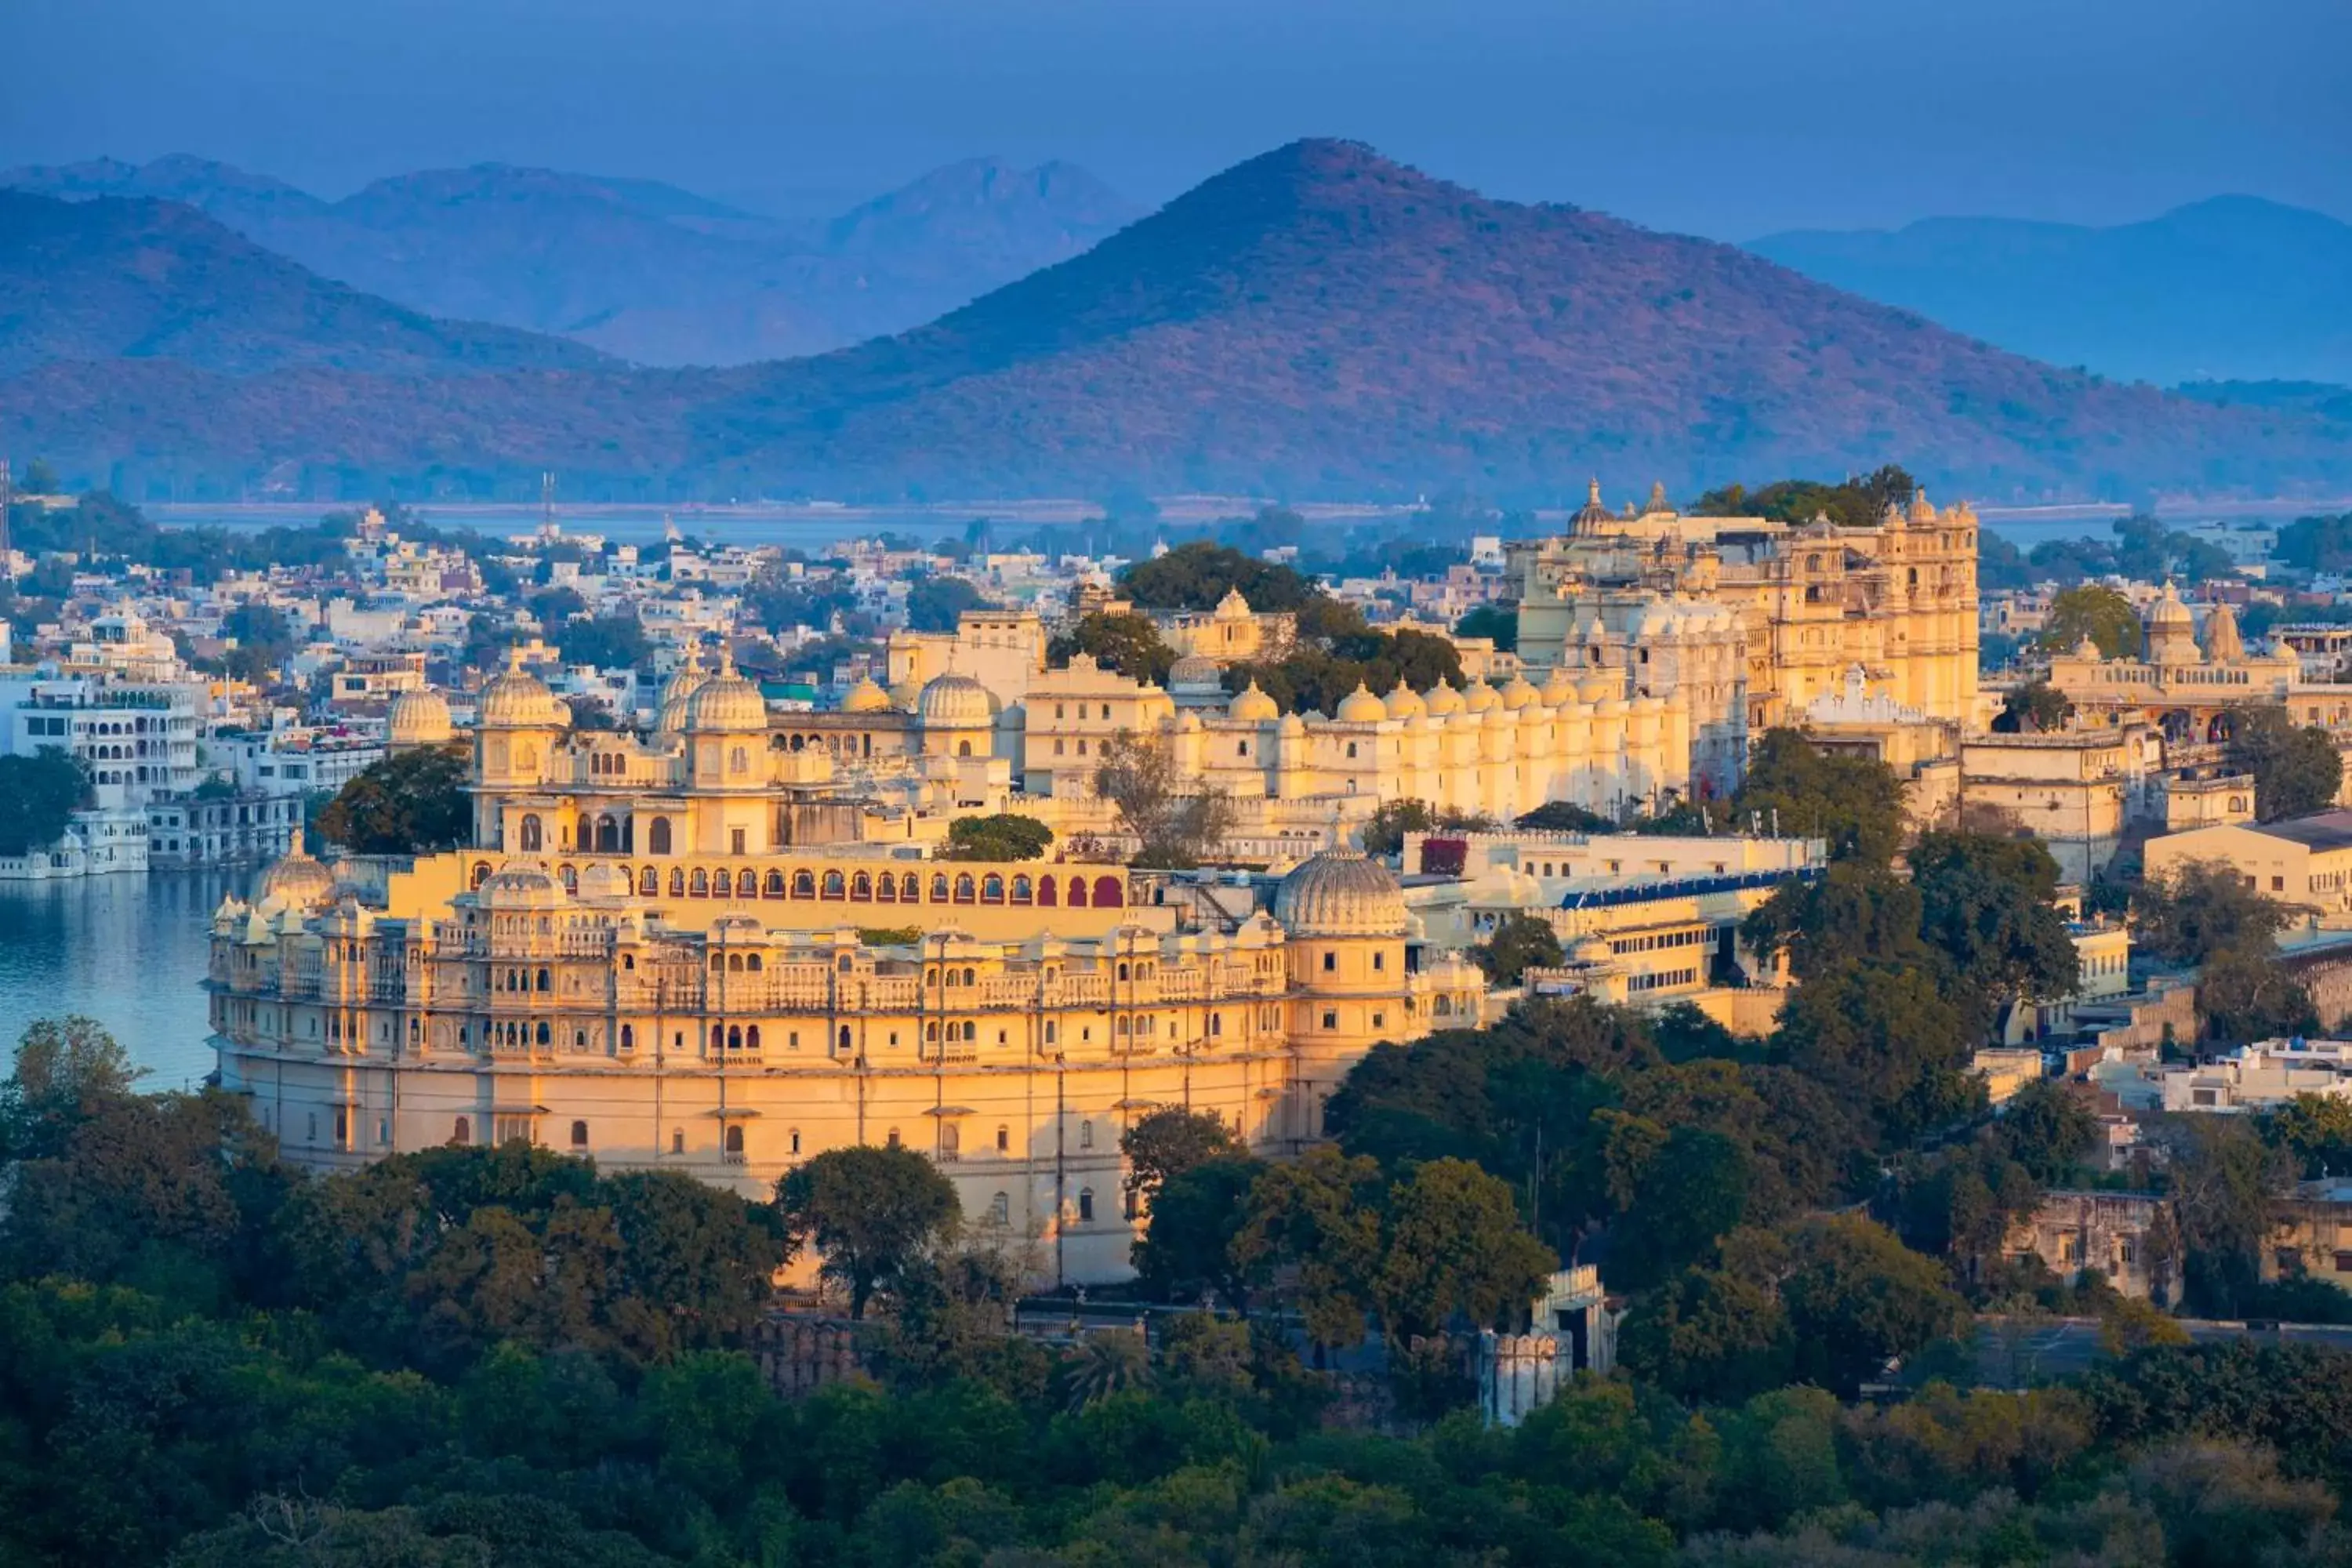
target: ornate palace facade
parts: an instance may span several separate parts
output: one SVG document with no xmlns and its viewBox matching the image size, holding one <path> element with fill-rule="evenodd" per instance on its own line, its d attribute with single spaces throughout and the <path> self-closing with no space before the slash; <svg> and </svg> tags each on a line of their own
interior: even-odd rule
<svg viewBox="0 0 2352 1568">
<path fill-rule="evenodd" d="M 1694 773 L 1709 790 L 1735 783 L 1752 735 L 1774 725 L 1796 723 L 1816 699 L 1843 690 L 1851 670 L 1862 669 L 1867 693 L 1965 729 L 1978 724 L 1978 521 L 1965 504 L 1937 510 L 1921 495 L 1870 529 L 1679 514 L 1654 490 L 1647 509 L 1612 513 L 1601 505 L 1597 483 L 1564 537 L 1512 545 L 1509 558 L 1519 577 L 1517 653 L 1535 674 L 1552 668 L 1610 678 L 1621 700 L 1683 695 L 1690 713 Z"/>
<path fill-rule="evenodd" d="M 1259 1148 L 1286 1150 L 1320 1135 L 1323 1100 L 1370 1046 L 1477 1016 L 1485 984 L 1475 970 L 1419 941 L 1394 878 L 1360 856 L 1333 851 L 1305 861 L 1241 914 L 1203 920 L 1213 900 L 1156 902 L 1123 867 L 1056 860 L 993 865 L 929 860 L 912 844 L 793 847 L 786 834 L 795 802 L 833 753 L 772 730 L 757 692 L 725 671 L 698 688 L 653 737 L 571 733 L 544 686 L 511 672 L 486 691 L 475 743 L 477 845 L 420 860 L 367 900 L 299 848 L 215 915 L 210 981 L 220 1073 L 300 1163 L 333 1169 L 424 1146 L 526 1139 L 622 1167 L 675 1167 L 758 1196 L 796 1162 L 848 1143 L 899 1143 L 931 1154 L 955 1182 L 970 1219 L 1039 1243 L 1058 1278 L 1097 1280 L 1125 1274 L 1133 1226 L 1124 1209 L 1119 1134 L 1141 1114 L 1166 1104 L 1214 1111 Z M 993 716 L 938 679 L 924 694 L 941 722 L 915 726 L 916 763 L 960 768 Z"/>
</svg>

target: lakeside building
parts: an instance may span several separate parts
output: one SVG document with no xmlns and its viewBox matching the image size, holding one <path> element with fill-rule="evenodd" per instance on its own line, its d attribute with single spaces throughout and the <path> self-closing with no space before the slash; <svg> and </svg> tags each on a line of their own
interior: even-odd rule
<svg viewBox="0 0 2352 1568">
<path fill-rule="evenodd" d="M 568 733 L 560 704 L 535 678 L 509 671 L 485 691 L 475 744 L 476 842 L 360 889 L 297 848 L 215 915 L 209 983 L 222 1085 L 247 1097 L 295 1163 L 334 1170 L 417 1147 L 526 1139 L 624 1168 L 675 1168 L 757 1196 L 800 1160 L 856 1142 L 916 1147 L 939 1161 L 978 1224 L 1045 1247 L 1058 1279 L 1109 1280 L 1129 1272 L 1120 1133 L 1163 1104 L 1214 1111 L 1256 1149 L 1288 1152 L 1321 1136 L 1323 1101 L 1372 1045 L 1481 1017 L 1484 976 L 1417 934 L 1395 877 L 1349 850 L 1315 855 L 1259 893 L 1166 900 L 1123 866 L 1068 859 L 989 865 L 933 860 L 910 845 L 794 846 L 786 832 L 799 786 L 829 765 L 829 752 L 792 750 L 748 682 L 724 669 L 686 696 L 676 730 L 647 737 Z M 918 726 L 924 763 L 966 766 L 962 742 L 989 737 L 986 695 L 970 678 L 943 676 L 928 687 L 940 724 Z"/>
<path fill-rule="evenodd" d="M 1863 670 L 1866 693 L 1945 723 L 1978 727 L 1978 519 L 1965 504 L 1938 510 L 1921 494 L 1869 529 L 1679 514 L 1654 488 L 1647 507 L 1612 512 L 1601 503 L 1597 481 L 1564 536 L 1508 546 L 1509 574 L 1518 584 L 1518 656 L 1533 677 L 1553 668 L 1613 677 L 1618 700 L 1685 698 L 1694 749 L 1687 766 L 1711 794 L 1735 787 L 1752 734 L 1798 721 L 1817 698 L 1840 692 L 1851 669 Z"/>
</svg>

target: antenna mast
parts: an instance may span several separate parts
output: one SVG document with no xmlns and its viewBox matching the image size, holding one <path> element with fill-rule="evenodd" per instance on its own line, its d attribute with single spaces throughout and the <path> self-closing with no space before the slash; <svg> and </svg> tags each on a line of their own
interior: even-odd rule
<svg viewBox="0 0 2352 1568">
<path fill-rule="evenodd" d="M 555 536 L 554 505 L 556 477 L 552 470 L 543 470 L 541 479 L 541 532 L 542 539 L 552 540 Z"/>
</svg>

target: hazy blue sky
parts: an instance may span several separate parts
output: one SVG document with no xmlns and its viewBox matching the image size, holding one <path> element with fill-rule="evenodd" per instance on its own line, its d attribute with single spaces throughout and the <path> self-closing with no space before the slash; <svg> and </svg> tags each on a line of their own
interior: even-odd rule
<svg viewBox="0 0 2352 1568">
<path fill-rule="evenodd" d="M 1501 196 L 1568 200 L 1659 225 L 1734 238 L 1790 226 L 1886 224 L 1957 211 L 2114 222 L 2225 190 L 2250 192 L 2352 216 L 2352 0 L 0 0 L 9 68 L 0 96 L 0 163 L 188 151 L 271 172 L 331 195 L 387 172 L 490 159 L 661 178 L 758 206 L 839 205 L 953 158 L 983 153 L 1081 163 L 1139 199 L 1161 200 L 1222 166 L 1302 134 L 1342 134 Z"/>
</svg>

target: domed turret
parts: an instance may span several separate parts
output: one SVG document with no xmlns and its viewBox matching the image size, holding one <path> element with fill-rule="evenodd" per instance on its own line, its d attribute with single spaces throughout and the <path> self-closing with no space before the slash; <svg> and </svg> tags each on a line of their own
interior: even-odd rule
<svg viewBox="0 0 2352 1568">
<path fill-rule="evenodd" d="M 1351 723 L 1376 723 L 1388 718 L 1387 706 L 1360 681 L 1357 687 L 1339 702 L 1336 717 L 1339 721 Z"/>
<path fill-rule="evenodd" d="M 307 910 L 321 908 L 332 901 L 336 892 L 333 876 L 322 863 L 306 853 L 302 828 L 298 822 L 293 830 L 288 852 L 266 868 L 256 884 L 254 902 L 257 904 L 275 902 L 292 909 Z"/>
<path fill-rule="evenodd" d="M 841 711 L 851 713 L 872 713 L 891 710 L 893 703 L 887 691 L 869 678 L 862 678 L 845 697 L 841 705 Z"/>
<path fill-rule="evenodd" d="M 1483 679 L 1469 682 L 1462 693 L 1465 709 L 1469 712 L 1482 715 L 1500 703 L 1499 694 Z"/>
<path fill-rule="evenodd" d="M 479 723 L 484 729 L 565 729 L 571 722 L 571 710 L 541 681 L 516 664 L 490 682 L 482 694 L 479 709 Z"/>
<path fill-rule="evenodd" d="M 768 728 L 768 713 L 765 701 L 757 685 L 737 672 L 730 657 L 723 660 L 720 671 L 694 692 L 687 705 L 685 729 L 694 732 L 761 733 Z"/>
<path fill-rule="evenodd" d="M 1215 661 L 1199 654 L 1188 654 L 1174 661 L 1169 675 L 1169 689 L 1172 691 L 1197 692 L 1216 690 L 1221 687 L 1222 672 Z"/>
<path fill-rule="evenodd" d="M 431 687 L 402 692 L 394 698 L 387 711 L 387 741 L 390 748 L 396 751 L 445 744 L 452 736 L 451 712 L 447 702 Z"/>
<path fill-rule="evenodd" d="M 1386 698 L 1384 705 L 1388 717 L 1398 720 L 1424 717 L 1428 711 L 1427 705 L 1421 696 L 1401 679 L 1394 689 Z"/>
<path fill-rule="evenodd" d="M 1281 715 L 1278 706 L 1253 679 L 1244 690 L 1235 695 L 1227 711 L 1232 719 L 1247 722 L 1261 723 L 1274 721 Z"/>
<path fill-rule="evenodd" d="M 528 861 L 511 862 L 486 879 L 475 891 L 476 900 L 484 907 L 504 909 L 551 907 L 563 901 L 565 895 L 562 886 L 542 865 Z"/>
<path fill-rule="evenodd" d="M 1231 587 L 1219 602 L 1213 613 L 1215 620 L 1230 622 L 1249 619 L 1253 614 L 1251 607 L 1237 587 Z"/>
<path fill-rule="evenodd" d="M 1318 853 L 1285 876 L 1276 887 L 1273 909 L 1274 918 L 1295 937 L 1398 937 L 1406 931 L 1407 914 L 1402 888 L 1389 870 L 1355 850 L 1335 849 Z"/>
<path fill-rule="evenodd" d="M 994 707 L 985 687 L 971 677 L 950 671 L 936 677 L 920 689 L 917 711 L 925 729 L 986 729 L 993 723 Z"/>
<path fill-rule="evenodd" d="M 1426 713 L 1433 718 L 1447 717 L 1464 711 L 1465 700 L 1461 693 L 1442 677 L 1438 683 L 1427 692 L 1425 702 Z"/>
<path fill-rule="evenodd" d="M 689 648 L 686 658 L 674 673 L 661 693 L 656 728 L 660 733 L 677 733 L 685 729 L 688 701 L 708 678 L 700 664 L 698 649 Z"/>
<path fill-rule="evenodd" d="M 1516 711 L 1522 710 L 1540 700 L 1538 689 L 1527 680 L 1524 674 L 1517 674 L 1508 682 L 1500 694 L 1501 704 L 1506 710 Z"/>
<path fill-rule="evenodd" d="M 1554 665 L 1538 692 L 1540 699 L 1545 705 L 1556 708 L 1576 701 L 1578 695 L 1574 680 L 1564 665 Z"/>
<path fill-rule="evenodd" d="M 2148 660 L 2158 663 L 2194 663 L 2203 656 L 2195 640 L 2193 615 L 2180 600 L 2173 584 L 2168 582 L 2160 597 L 2151 608 L 2145 625 Z"/>
</svg>

